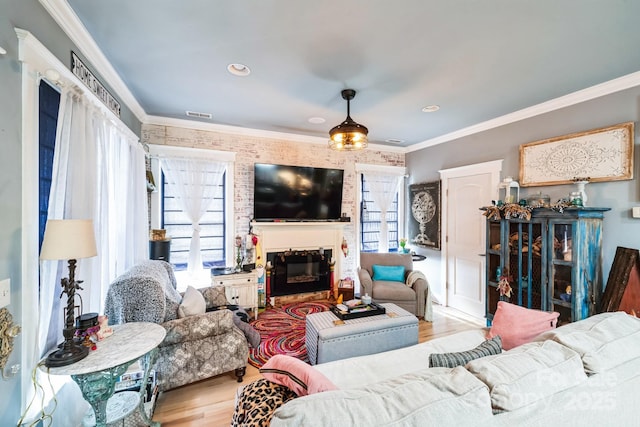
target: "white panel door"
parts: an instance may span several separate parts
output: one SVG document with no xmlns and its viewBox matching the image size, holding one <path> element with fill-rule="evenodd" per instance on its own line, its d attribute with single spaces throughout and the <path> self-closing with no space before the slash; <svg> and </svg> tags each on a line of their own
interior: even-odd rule
<svg viewBox="0 0 640 427">
<path fill-rule="evenodd" d="M 445 231 L 447 304 L 448 305 L 477 318 L 485 318 L 485 257 L 486 223 L 480 207 L 488 205 L 495 197 L 496 187 L 499 180 L 499 169 L 495 170 L 470 165 L 469 169 L 459 168 L 453 172 L 443 173 L 443 188 L 446 192 L 444 199 L 446 214 L 446 227 Z M 491 166 L 497 166 L 494 161 Z"/>
</svg>

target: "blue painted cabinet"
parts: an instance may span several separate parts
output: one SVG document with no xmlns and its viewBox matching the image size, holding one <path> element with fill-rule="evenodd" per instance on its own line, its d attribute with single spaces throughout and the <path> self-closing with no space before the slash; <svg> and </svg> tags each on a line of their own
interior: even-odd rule
<svg viewBox="0 0 640 427">
<path fill-rule="evenodd" d="M 575 321 L 593 315 L 601 297 L 603 288 L 602 271 L 602 224 L 604 213 L 610 208 L 567 208 L 562 213 L 546 208 L 533 209 L 531 221 L 513 219 L 487 220 L 486 257 L 486 306 L 487 324 L 491 323 L 499 300 L 505 300 L 521 306 L 560 313 L 560 324 Z M 512 293 L 510 297 L 502 296 L 498 290 L 500 275 L 508 278 Z"/>
</svg>

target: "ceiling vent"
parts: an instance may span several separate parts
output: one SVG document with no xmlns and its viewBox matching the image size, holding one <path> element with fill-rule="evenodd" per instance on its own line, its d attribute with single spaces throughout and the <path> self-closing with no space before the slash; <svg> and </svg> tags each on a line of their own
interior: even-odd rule
<svg viewBox="0 0 640 427">
<path fill-rule="evenodd" d="M 190 117 L 206 119 L 212 119 L 212 114 L 210 113 L 205 113 L 189 111 L 186 111 L 186 115 Z"/>
</svg>

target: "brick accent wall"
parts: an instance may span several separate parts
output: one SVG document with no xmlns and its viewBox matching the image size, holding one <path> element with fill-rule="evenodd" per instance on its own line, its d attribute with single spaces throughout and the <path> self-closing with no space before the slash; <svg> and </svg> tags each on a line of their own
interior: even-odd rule
<svg viewBox="0 0 640 427">
<path fill-rule="evenodd" d="M 405 154 L 369 148 L 359 152 L 337 152 L 332 150 L 325 144 L 317 144 L 220 133 L 218 132 L 167 126 L 144 124 L 142 128 L 141 143 L 146 144 L 165 145 L 236 152 L 236 156 L 234 181 L 235 185 L 234 216 L 236 232 L 243 235 L 248 232 L 249 222 L 253 213 L 253 163 L 268 163 L 344 169 L 344 179 L 342 212 L 351 217 L 353 221 L 344 228 L 344 236 L 350 248 L 349 255 L 343 261 L 343 277 L 356 277 L 357 257 L 355 216 L 358 208 L 357 177 L 355 170 L 355 163 L 396 166 L 405 166 Z"/>
</svg>

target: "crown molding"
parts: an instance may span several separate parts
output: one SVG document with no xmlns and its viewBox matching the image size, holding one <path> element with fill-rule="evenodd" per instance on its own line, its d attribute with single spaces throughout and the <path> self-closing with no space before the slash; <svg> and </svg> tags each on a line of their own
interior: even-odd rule
<svg viewBox="0 0 640 427">
<path fill-rule="evenodd" d="M 434 138 L 427 140 L 407 148 L 407 153 L 447 142 L 466 136 L 495 128 L 543 114 L 574 105 L 600 97 L 631 88 L 640 85 L 640 71 L 639 71 L 581 90 L 529 107 L 480 123 Z"/>
<path fill-rule="evenodd" d="M 213 132 L 250 137 L 268 138 L 282 140 L 327 145 L 328 138 L 317 137 L 295 134 L 263 130 L 257 129 L 211 123 L 158 116 L 148 116 L 145 124 L 150 125 L 166 126 Z"/>
<path fill-rule="evenodd" d="M 142 124 L 146 121 L 147 115 L 136 99 L 101 50 L 70 6 L 66 0 L 38 0 L 41 4 L 88 60 L 96 71 L 115 92 L 118 96 L 127 106 Z"/>
<path fill-rule="evenodd" d="M 147 121 L 143 124 L 152 125 L 174 127 L 195 130 L 214 132 L 225 134 L 249 137 L 274 139 L 295 142 L 300 142 L 328 146 L 328 138 L 289 133 L 279 132 L 257 129 L 211 123 L 174 118 L 170 118 L 159 116 L 147 116 Z M 371 148 L 382 151 L 400 152 L 404 153 L 405 149 L 374 144 L 369 144 L 369 148 Z"/>
</svg>

